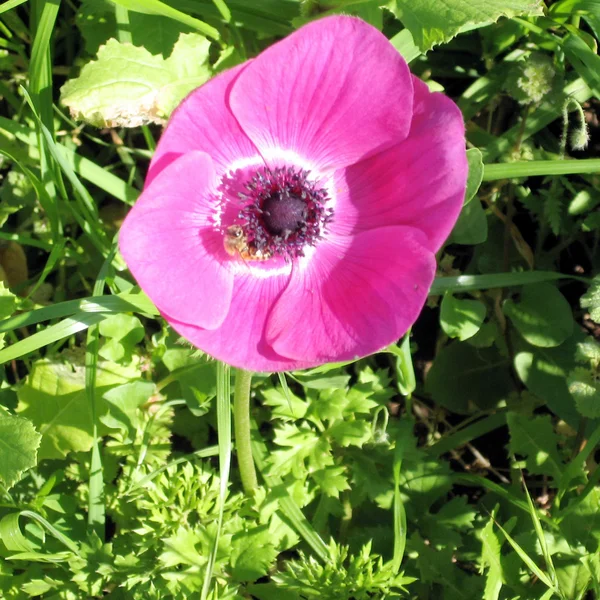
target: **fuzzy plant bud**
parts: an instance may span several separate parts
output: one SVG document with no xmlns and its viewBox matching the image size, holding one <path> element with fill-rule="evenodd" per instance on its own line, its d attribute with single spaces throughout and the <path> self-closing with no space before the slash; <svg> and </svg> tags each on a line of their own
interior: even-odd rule
<svg viewBox="0 0 600 600">
<path fill-rule="evenodd" d="M 586 123 L 583 120 L 576 128 L 571 131 L 569 139 L 570 145 L 573 150 L 579 151 L 583 150 L 587 147 L 590 137 L 588 128 Z"/>
<path fill-rule="evenodd" d="M 505 85 L 506 91 L 516 100 L 522 105 L 536 104 L 542 101 L 546 96 L 552 92 L 555 83 L 556 71 L 551 58 L 547 55 L 539 52 L 535 52 L 530 54 L 528 58 L 515 64 L 508 75 Z"/>
</svg>

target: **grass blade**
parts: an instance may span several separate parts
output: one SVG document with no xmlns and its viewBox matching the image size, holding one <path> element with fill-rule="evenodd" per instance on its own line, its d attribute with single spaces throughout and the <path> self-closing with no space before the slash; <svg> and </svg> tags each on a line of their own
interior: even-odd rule
<svg viewBox="0 0 600 600">
<path fill-rule="evenodd" d="M 230 377 L 230 367 L 219 361 L 217 367 L 217 421 L 219 456 L 219 473 L 220 477 L 219 508 L 216 533 L 213 548 L 207 566 L 201 594 L 201 600 L 207 600 L 210 590 L 214 567 L 216 559 L 222 526 L 224 509 L 227 493 L 231 461 L 232 444 L 231 427 L 231 400 Z"/>
</svg>

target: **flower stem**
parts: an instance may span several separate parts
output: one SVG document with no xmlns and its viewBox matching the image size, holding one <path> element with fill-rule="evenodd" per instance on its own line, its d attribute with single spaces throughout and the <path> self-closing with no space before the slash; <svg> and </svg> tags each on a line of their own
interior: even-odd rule
<svg viewBox="0 0 600 600">
<path fill-rule="evenodd" d="M 236 373 L 234 393 L 234 422 L 235 440 L 238 464 L 243 487 L 246 494 L 250 495 L 258 485 L 254 462 L 252 456 L 251 441 L 250 418 L 250 390 L 252 373 L 244 370 L 238 369 Z"/>
</svg>

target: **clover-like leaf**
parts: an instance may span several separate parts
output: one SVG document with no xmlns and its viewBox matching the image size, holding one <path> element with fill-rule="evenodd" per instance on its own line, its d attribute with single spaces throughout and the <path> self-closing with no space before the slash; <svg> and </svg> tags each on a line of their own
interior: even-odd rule
<svg viewBox="0 0 600 600">
<path fill-rule="evenodd" d="M 564 297 L 553 285 L 546 283 L 532 285 L 523 286 L 520 302 L 506 301 L 503 308 L 505 313 L 511 320 L 515 327 L 527 342 L 537 347 L 554 347 L 559 345 L 572 335 L 574 323 L 570 305 Z"/>
<path fill-rule="evenodd" d="M 478 300 L 466 299 L 457 299 L 451 294 L 446 294 L 442 300 L 440 314 L 440 320 L 442 328 L 447 335 L 452 338 L 457 338 L 462 341 L 472 337 L 478 332 L 485 318 L 486 312 L 486 308 L 484 304 Z"/>
</svg>

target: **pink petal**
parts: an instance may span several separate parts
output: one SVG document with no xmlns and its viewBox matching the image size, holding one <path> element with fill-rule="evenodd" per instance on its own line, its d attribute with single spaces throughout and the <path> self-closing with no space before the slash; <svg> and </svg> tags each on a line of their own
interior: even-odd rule
<svg viewBox="0 0 600 600">
<path fill-rule="evenodd" d="M 229 108 L 229 92 L 232 84 L 249 63 L 247 62 L 222 73 L 216 76 L 199 88 L 190 93 L 172 114 L 167 126 L 161 137 L 150 165 L 146 181 L 146 186 L 163 169 L 181 155 L 194 150 L 206 152 L 213 160 L 217 173 L 225 172 L 233 162 L 258 155 L 258 151 L 240 127 Z"/>
<path fill-rule="evenodd" d="M 152 184 L 146 188 L 124 221 L 119 236 L 120 251 L 135 279 L 161 312 L 172 318 L 211 329 L 219 327 L 229 310 L 233 284 L 233 273 L 220 262 L 226 259 L 222 234 L 216 231 L 212 218 L 216 212 L 211 196 L 211 188 L 215 183 L 215 173 L 210 157 L 201 152 L 191 152 L 178 159 L 158 174 Z"/>
<path fill-rule="evenodd" d="M 397 51 L 379 31 L 355 17 L 334 16 L 316 21 L 303 27 L 282 41 L 268 48 L 245 68 L 233 85 L 230 98 L 231 108 L 244 130 L 257 146 L 267 162 L 277 159 L 281 150 L 294 153 L 320 170 L 349 165 L 366 156 L 381 150 L 405 138 L 410 127 L 413 97 L 411 75 L 405 62 Z"/>
<path fill-rule="evenodd" d="M 267 324 L 267 340 L 276 352 L 284 356 L 316 363 L 349 360 L 376 352 L 401 337 L 414 322 L 422 309 L 435 273 L 435 260 L 433 254 L 423 246 L 424 237 L 420 232 L 404 227 L 388 227 L 359 233 L 356 237 L 335 237 L 319 244 L 311 261 L 305 268 L 296 270 L 288 287 L 277 302 Z"/>
<path fill-rule="evenodd" d="M 219 329 L 209 330 L 170 320 L 170 324 L 178 333 L 212 356 L 231 365 L 248 370 L 262 372 L 272 372 L 305 368 L 318 364 L 302 360 L 292 360 L 277 354 L 267 343 L 265 339 L 266 322 L 274 304 L 288 283 L 290 276 L 289 272 L 280 275 L 262 278 L 249 274 L 240 274 L 236 275 L 230 311 Z"/>
<path fill-rule="evenodd" d="M 468 168 L 465 149 L 465 130 L 461 112 L 450 99 L 439 93 L 430 93 L 426 85 L 414 77 L 415 113 L 408 138 L 383 152 L 335 173 L 334 187 L 338 204 L 332 230 L 341 233 L 367 230 L 389 225 L 406 225 L 423 231 L 427 238 L 426 246 L 434 252 L 438 250 L 452 230 L 463 204 Z"/>
</svg>

